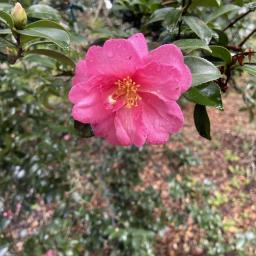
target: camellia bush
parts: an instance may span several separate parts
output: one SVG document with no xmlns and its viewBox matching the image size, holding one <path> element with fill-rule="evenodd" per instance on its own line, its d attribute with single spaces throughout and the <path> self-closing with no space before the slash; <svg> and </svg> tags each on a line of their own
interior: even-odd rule
<svg viewBox="0 0 256 256">
<path fill-rule="evenodd" d="M 207 112 L 207 108 L 216 108 L 220 111 L 226 111 L 221 99 L 232 86 L 243 98 L 244 104 L 238 107 L 249 114 L 250 120 L 254 119 L 256 100 L 256 63 L 254 46 L 256 2 L 239 0 L 176 0 L 56 1 L 12 1 L 0 1 L 0 95 L 1 117 L 0 142 L 0 255 L 141 255 L 167 255 L 158 248 L 168 223 L 178 223 L 185 215 L 193 216 L 194 220 L 207 235 L 195 247 L 193 252 L 185 248 L 179 255 L 250 255 L 245 252 L 246 242 L 253 240 L 248 233 L 243 238 L 245 242 L 241 245 L 241 237 L 234 237 L 232 241 L 227 241 L 223 234 L 219 213 L 208 204 L 201 209 L 194 201 L 194 194 L 208 200 L 212 188 L 193 183 L 193 177 L 188 177 L 181 182 L 172 175 L 166 175 L 165 179 L 170 185 L 170 195 L 176 200 L 186 196 L 191 203 L 184 206 L 184 214 L 178 212 L 172 217 L 165 209 L 158 190 L 142 184 L 141 173 L 147 159 L 152 157 L 146 144 L 165 144 L 173 134 L 179 133 L 184 121 L 182 106 L 191 101 L 194 105 L 193 115 L 195 128 L 202 137 L 211 141 L 211 124 Z M 196 161 L 188 152 L 178 153 L 180 165 Z M 240 77 L 247 77 L 247 85 L 240 84 Z M 171 154 L 166 147 L 166 155 Z"/>
</svg>

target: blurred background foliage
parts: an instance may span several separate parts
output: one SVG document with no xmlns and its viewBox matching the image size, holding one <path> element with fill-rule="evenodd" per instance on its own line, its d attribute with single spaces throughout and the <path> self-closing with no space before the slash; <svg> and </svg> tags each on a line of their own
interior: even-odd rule
<svg viewBox="0 0 256 256">
<path fill-rule="evenodd" d="M 0 256 L 17 255 L 49 256 L 58 255 L 74 256 L 85 255 L 136 255 L 140 256 L 167 255 L 256 255 L 256 226 L 249 223 L 245 229 L 237 228 L 232 218 L 225 218 L 220 208 L 231 200 L 232 194 L 223 194 L 212 180 L 206 178 L 201 180 L 190 172 L 191 168 L 197 168 L 202 161 L 197 151 L 185 143 L 184 134 L 179 134 L 172 139 L 173 143 L 181 143 L 183 147 L 173 148 L 167 145 L 162 147 L 125 148 L 113 147 L 96 138 L 83 139 L 92 136 L 89 125 L 74 124 L 70 116 L 71 105 L 67 102 L 67 95 L 74 70 L 74 63 L 83 56 L 90 45 L 95 44 L 102 45 L 109 37 L 126 37 L 138 31 L 145 33 L 151 48 L 173 42 L 183 49 L 184 55 L 191 55 L 185 59 L 193 73 L 193 88 L 179 101 L 185 108 L 189 101 L 196 105 L 194 112 L 196 128 L 201 136 L 211 139 L 210 125 L 206 107 L 223 110 L 222 97 L 230 88 L 243 97 L 237 109 L 249 114 L 250 121 L 254 120 L 256 99 L 256 62 L 254 54 L 255 44 L 255 16 L 256 2 L 239 0 L 234 1 L 222 0 L 124 0 L 32 1 L 28 0 L 20 1 L 25 8 L 28 16 L 28 26 L 17 30 L 10 17 L 10 10 L 16 1 L 6 1 L 0 0 L 0 123 Z M 243 179 L 245 186 L 250 187 L 255 181 L 239 163 L 239 156 L 232 151 L 225 151 L 224 159 L 228 164 L 227 170 L 220 170 L 229 173 L 228 185 L 239 190 Z M 244 153 L 253 150 L 252 138 L 242 143 Z M 219 140 L 213 140 L 211 152 L 218 148 Z M 247 200 L 246 191 L 239 200 Z M 249 215 L 256 214 L 254 207 Z"/>
</svg>

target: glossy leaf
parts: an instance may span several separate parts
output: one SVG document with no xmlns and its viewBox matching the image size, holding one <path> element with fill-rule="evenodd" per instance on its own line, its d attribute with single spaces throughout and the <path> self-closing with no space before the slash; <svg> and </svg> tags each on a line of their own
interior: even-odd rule
<svg viewBox="0 0 256 256">
<path fill-rule="evenodd" d="M 227 35 L 223 30 L 215 29 L 214 30 L 218 35 L 218 39 L 216 44 L 218 44 L 222 46 L 224 46 L 228 45 L 229 41 L 229 39 Z"/>
<path fill-rule="evenodd" d="M 221 74 L 219 70 L 210 62 L 204 59 L 199 57 L 198 57 L 189 56 L 185 57 L 185 62 L 189 67 L 192 73 L 193 80 L 192 85 L 193 86 L 194 86 L 209 82 L 210 81 L 216 80 L 221 77 Z"/>
<path fill-rule="evenodd" d="M 195 34 L 202 40 L 208 44 L 209 44 L 210 41 L 215 33 L 208 27 L 206 23 L 205 23 L 200 19 L 196 17 L 192 16 L 184 16 L 183 18 L 186 23 Z"/>
<path fill-rule="evenodd" d="M 190 52 L 194 51 L 192 50 L 202 49 L 211 52 L 211 50 L 209 46 L 203 41 L 199 39 L 182 39 L 174 42 L 174 44 L 181 48 L 183 50 L 189 53 Z"/>
<path fill-rule="evenodd" d="M 198 6 L 213 7 L 219 7 L 221 4 L 222 0 L 193 0 L 192 3 L 191 7 L 194 8 Z"/>
<path fill-rule="evenodd" d="M 242 69 L 250 74 L 254 76 L 256 76 L 256 63 L 255 65 L 251 65 L 247 64 L 243 66 L 242 65 Z"/>
<path fill-rule="evenodd" d="M 212 56 L 216 57 L 223 60 L 226 64 L 230 64 L 232 62 L 232 58 L 231 54 L 227 48 L 221 46 L 215 45 L 211 46 L 210 45 L 210 49 L 212 50 Z"/>
<path fill-rule="evenodd" d="M 151 16 L 148 23 L 150 24 L 151 23 L 157 22 L 165 20 L 166 17 L 168 13 L 169 13 L 175 9 L 171 7 L 167 7 L 165 8 L 157 9 Z"/>
<path fill-rule="evenodd" d="M 216 83 L 212 82 L 210 82 L 210 83 L 198 85 L 198 86 L 191 87 L 188 92 L 187 91 L 184 95 L 188 100 L 198 104 L 208 106 L 212 106 L 217 108 L 221 110 L 223 110 L 220 88 L 219 87 Z"/>
<path fill-rule="evenodd" d="M 64 30 L 66 31 L 64 27 L 58 23 L 50 20 L 40 20 L 29 24 L 25 27 L 26 29 L 29 28 L 46 27 L 50 28 L 54 28 Z"/>
<path fill-rule="evenodd" d="M 31 28 L 27 28 L 23 30 L 18 30 L 17 32 L 22 35 L 25 36 L 29 36 L 24 38 L 23 37 L 23 42 L 25 42 L 29 41 L 34 38 L 43 38 L 49 41 L 51 41 L 60 47 L 63 48 L 67 49 L 68 48 L 70 43 L 70 39 L 69 35 L 66 31 L 59 29 L 55 28 L 41 27 L 35 27 Z"/>
<path fill-rule="evenodd" d="M 220 7 L 215 11 L 209 15 L 206 21 L 207 23 L 211 22 L 221 16 L 228 13 L 233 11 L 237 11 L 239 8 L 239 6 L 231 4 L 226 4 L 228 5 L 224 5 Z"/>
<path fill-rule="evenodd" d="M 211 140 L 210 127 L 210 122 L 207 111 L 205 106 L 197 104 L 196 103 L 194 110 L 194 122 L 197 130 L 200 135 L 205 138 L 209 140 Z"/>
<path fill-rule="evenodd" d="M 4 11 L 0 11 L 0 22 L 3 22 L 4 23 L 11 28 L 15 27 L 14 26 L 14 22 L 11 15 Z"/>
<path fill-rule="evenodd" d="M 56 60 L 63 64 L 71 66 L 73 69 L 75 66 L 75 64 L 73 60 L 65 55 L 59 52 L 48 49 L 35 49 L 30 51 L 29 51 L 25 54 L 37 54 L 47 56 Z"/>
<path fill-rule="evenodd" d="M 56 20 L 56 21 L 60 20 L 60 16 L 57 10 L 47 5 L 39 4 L 35 5 L 33 5 L 28 8 L 27 13 L 28 17 L 31 17 L 39 19 L 45 19 Z"/>
</svg>

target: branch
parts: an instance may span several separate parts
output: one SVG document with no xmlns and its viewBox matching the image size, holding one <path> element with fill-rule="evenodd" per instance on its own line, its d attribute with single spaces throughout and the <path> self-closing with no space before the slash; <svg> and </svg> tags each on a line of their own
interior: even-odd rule
<svg viewBox="0 0 256 256">
<path fill-rule="evenodd" d="M 251 9 L 246 12 L 240 15 L 227 26 L 224 28 L 224 32 L 225 31 L 229 28 L 231 27 L 240 20 L 246 16 L 251 12 L 254 10 Z"/>
<path fill-rule="evenodd" d="M 256 32 L 256 28 L 248 34 L 239 45 L 239 47 L 241 47 L 246 43 L 248 39 L 250 39 L 251 36 Z"/>
<path fill-rule="evenodd" d="M 192 0 L 189 0 L 187 5 L 185 6 L 184 7 L 185 1 L 183 0 L 182 5 L 183 5 L 183 9 L 181 15 L 181 17 L 185 15 L 187 13 L 188 9 L 192 3 Z M 178 24 L 178 33 L 176 37 L 176 40 L 180 38 L 181 30 L 182 23 L 182 19 L 181 19 Z"/>
</svg>

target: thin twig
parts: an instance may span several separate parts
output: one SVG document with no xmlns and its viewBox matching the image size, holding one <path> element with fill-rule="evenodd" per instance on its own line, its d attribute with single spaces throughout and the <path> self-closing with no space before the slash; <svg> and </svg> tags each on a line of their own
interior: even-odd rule
<svg viewBox="0 0 256 256">
<path fill-rule="evenodd" d="M 178 24 L 178 33 L 176 37 L 176 41 L 177 40 L 179 39 L 181 34 L 182 20 L 182 16 L 183 16 L 187 13 L 188 9 L 192 3 L 192 0 L 189 0 L 187 5 L 185 7 L 185 1 L 183 0 L 182 4 L 183 8 L 181 15 L 181 19 Z"/>
<path fill-rule="evenodd" d="M 239 47 L 242 47 L 250 38 L 256 31 L 256 28 L 248 34 L 239 45 Z"/>
<path fill-rule="evenodd" d="M 235 24 L 240 20 L 246 16 L 254 10 L 251 9 L 246 12 L 240 15 L 235 19 L 228 25 L 224 28 L 224 32 L 225 31 L 229 28 L 233 26 Z"/>
</svg>

